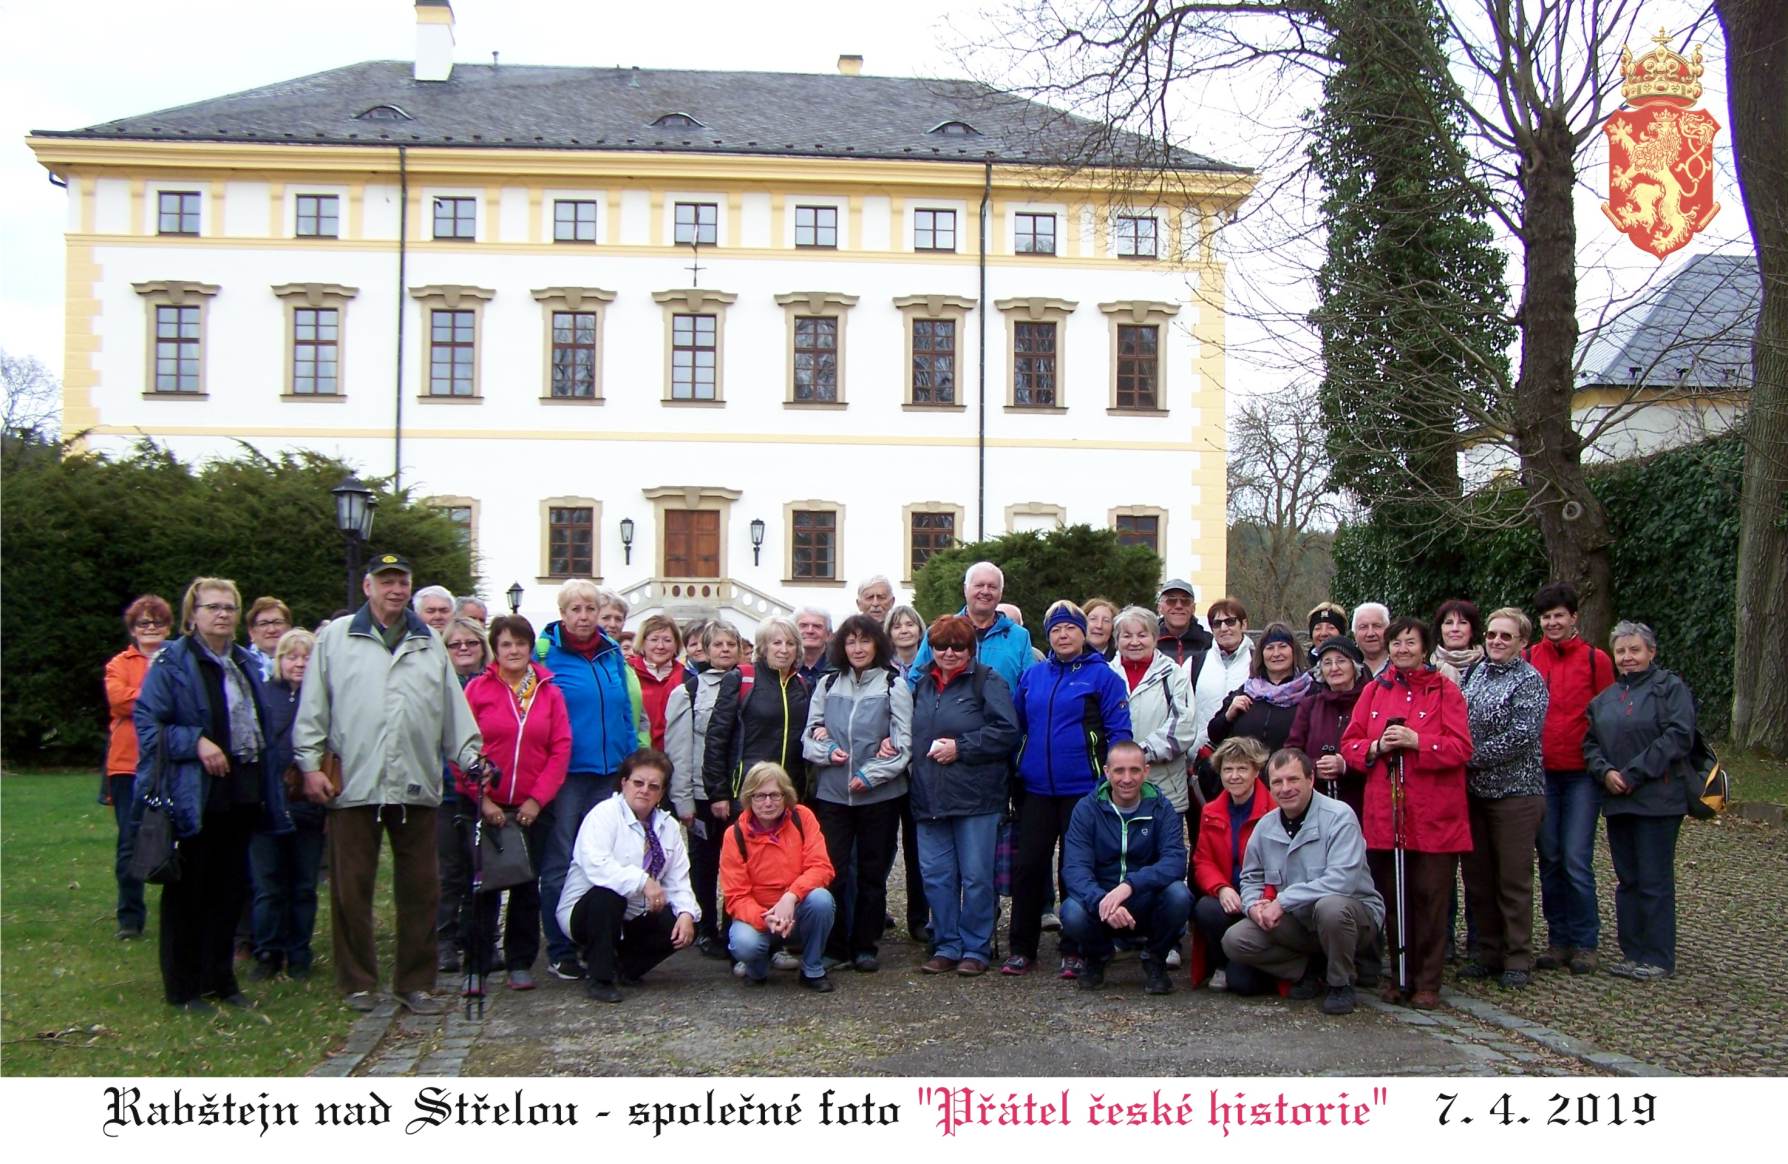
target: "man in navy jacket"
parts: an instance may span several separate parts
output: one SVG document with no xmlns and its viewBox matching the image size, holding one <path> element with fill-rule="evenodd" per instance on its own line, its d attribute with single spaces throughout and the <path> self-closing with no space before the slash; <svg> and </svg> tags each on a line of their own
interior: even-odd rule
<svg viewBox="0 0 1788 1164">
<path fill-rule="evenodd" d="M 1126 739 L 1109 746 L 1105 782 L 1075 806 L 1064 841 L 1063 875 L 1067 890 L 1060 912 L 1064 933 L 1079 943 L 1086 964 L 1077 981 L 1083 989 L 1098 989 L 1103 983 L 1104 969 L 1119 937 L 1146 944 L 1142 958 L 1148 994 L 1167 994 L 1172 989 L 1165 962 L 1185 930 L 1192 902 L 1185 880 L 1188 859 L 1180 818 L 1163 795 L 1147 782 L 1148 764 L 1141 746 Z"/>
</svg>

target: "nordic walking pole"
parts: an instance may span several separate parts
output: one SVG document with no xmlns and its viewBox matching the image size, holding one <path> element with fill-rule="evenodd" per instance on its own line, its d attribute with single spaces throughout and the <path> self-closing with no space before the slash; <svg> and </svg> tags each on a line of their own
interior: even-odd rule
<svg viewBox="0 0 1788 1164">
<path fill-rule="evenodd" d="M 1395 957 L 1398 989 L 1407 994 L 1410 989 L 1407 962 L 1408 943 L 1406 930 L 1407 922 L 1406 899 L 1406 811 L 1404 758 L 1400 749 L 1385 758 L 1390 785 L 1393 840 L 1396 940 L 1392 951 Z M 1402 717 L 1389 719 L 1385 728 L 1400 726 L 1406 722 Z"/>
</svg>

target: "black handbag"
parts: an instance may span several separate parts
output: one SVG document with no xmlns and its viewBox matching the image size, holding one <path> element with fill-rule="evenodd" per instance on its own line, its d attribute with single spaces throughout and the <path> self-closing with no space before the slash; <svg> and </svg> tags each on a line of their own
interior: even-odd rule
<svg viewBox="0 0 1788 1164">
<path fill-rule="evenodd" d="M 159 745 L 156 752 L 150 786 L 141 815 L 135 822 L 128 872 L 132 878 L 145 883 L 165 885 L 179 881 L 181 876 L 179 841 L 175 832 L 168 802 L 165 774 L 165 745 Z"/>
<path fill-rule="evenodd" d="M 535 874 L 529 857 L 524 829 L 517 823 L 516 811 L 505 811 L 505 826 L 499 829 L 477 824 L 478 850 L 474 855 L 474 892 L 494 892 L 524 884 L 535 879 Z"/>
</svg>

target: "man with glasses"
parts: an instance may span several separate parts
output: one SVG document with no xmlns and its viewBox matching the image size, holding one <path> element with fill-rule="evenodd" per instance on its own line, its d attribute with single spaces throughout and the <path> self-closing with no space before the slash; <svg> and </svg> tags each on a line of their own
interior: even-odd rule
<svg viewBox="0 0 1788 1164">
<path fill-rule="evenodd" d="M 263 681 L 270 681 L 273 676 L 274 657 L 279 640 L 292 626 L 291 611 L 287 605 L 275 597 L 264 596 L 256 599 L 249 609 L 247 619 L 250 644 L 247 650 L 260 663 Z"/>
<path fill-rule="evenodd" d="M 391 838 L 397 926 L 393 994 L 413 1014 L 438 1014 L 445 1008 L 429 994 L 436 972 L 434 935 L 439 892 L 436 827 L 444 761 L 469 769 L 480 760 L 482 738 L 440 636 L 410 610 L 411 566 L 402 556 L 387 552 L 374 557 L 362 585 L 368 601 L 354 616 L 335 619 L 320 633 L 304 683 L 293 735 L 294 761 L 304 774 L 306 796 L 332 807 L 328 826 L 334 963 L 337 983 L 350 1007 L 366 1012 L 376 1008 L 379 977 L 373 923 L 373 892 L 382 831 Z M 335 797 L 321 765 L 326 745 L 340 750 L 342 785 Z"/>
<path fill-rule="evenodd" d="M 1194 593 L 1190 583 L 1182 579 L 1168 579 L 1157 592 L 1157 610 L 1160 620 L 1157 648 L 1182 667 L 1195 655 L 1208 650 L 1212 643 L 1212 635 L 1199 623 L 1194 610 Z"/>
</svg>

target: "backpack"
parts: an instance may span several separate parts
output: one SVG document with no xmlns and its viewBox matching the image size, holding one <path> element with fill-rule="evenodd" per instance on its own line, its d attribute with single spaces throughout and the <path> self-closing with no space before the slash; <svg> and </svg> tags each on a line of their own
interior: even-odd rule
<svg viewBox="0 0 1788 1164">
<path fill-rule="evenodd" d="M 1689 816 L 1703 820 L 1713 819 L 1726 808 L 1731 794 L 1730 774 L 1698 728 L 1688 758 L 1689 772 L 1685 774 L 1687 811 Z"/>
</svg>

